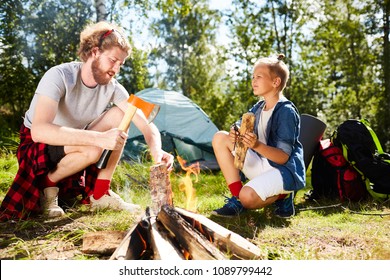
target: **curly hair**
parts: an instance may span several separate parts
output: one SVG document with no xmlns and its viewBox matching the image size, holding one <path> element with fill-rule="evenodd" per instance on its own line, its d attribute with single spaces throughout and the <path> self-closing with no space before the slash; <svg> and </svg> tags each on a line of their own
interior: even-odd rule
<svg viewBox="0 0 390 280">
<path fill-rule="evenodd" d="M 122 30 L 118 25 L 103 21 L 102 22 L 94 23 L 87 25 L 85 29 L 81 32 L 80 37 L 80 46 L 78 52 L 80 58 L 84 63 L 90 56 L 93 48 L 97 47 L 103 51 L 114 47 L 118 47 L 129 55 L 130 55 L 131 51 L 131 47 L 129 43 L 125 38 Z"/>
<path fill-rule="evenodd" d="M 268 67 L 270 71 L 271 75 L 278 77 L 282 80 L 281 81 L 279 88 L 281 92 L 286 86 L 287 82 L 289 78 L 289 70 L 287 66 L 283 61 L 286 55 L 282 54 L 277 54 L 279 55 L 273 56 L 265 57 L 258 59 L 254 65 L 253 69 L 255 69 L 259 66 L 264 65 Z"/>
</svg>

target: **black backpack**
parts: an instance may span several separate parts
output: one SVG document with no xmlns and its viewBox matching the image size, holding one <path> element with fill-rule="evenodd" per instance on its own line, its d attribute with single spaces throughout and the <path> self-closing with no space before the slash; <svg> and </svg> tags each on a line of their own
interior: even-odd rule
<svg viewBox="0 0 390 280">
<path fill-rule="evenodd" d="M 365 183 L 367 190 L 374 199 L 381 201 L 386 200 L 390 198 L 390 155 L 384 152 L 375 132 L 372 130 L 368 121 L 363 119 L 361 120 L 353 120 L 351 119 L 344 122 L 338 126 L 332 136 L 332 142 L 337 146 L 341 148 L 344 156 L 348 161 L 360 174 Z"/>
<path fill-rule="evenodd" d="M 363 181 L 357 172 L 348 162 L 344 157 L 341 149 L 333 144 L 330 139 L 320 140 L 319 147 L 315 153 L 313 158 L 311 170 L 311 177 L 312 189 L 311 193 L 306 194 L 307 199 L 331 198 L 330 199 L 338 198 L 342 201 L 346 200 L 355 201 L 359 201 L 365 199 L 367 196 L 367 192 Z"/>
</svg>

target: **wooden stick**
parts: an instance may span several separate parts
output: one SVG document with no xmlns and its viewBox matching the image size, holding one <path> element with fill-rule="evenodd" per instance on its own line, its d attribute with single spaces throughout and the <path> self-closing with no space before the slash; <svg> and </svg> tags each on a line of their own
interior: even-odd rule
<svg viewBox="0 0 390 280">
<path fill-rule="evenodd" d="M 160 210 L 162 206 L 166 204 L 171 205 L 173 204 L 172 199 L 172 190 L 169 175 L 166 164 L 160 163 L 150 167 L 150 183 L 152 203 L 152 213 L 153 211 L 155 216 Z"/>
<path fill-rule="evenodd" d="M 137 259 L 141 253 L 140 251 L 134 253 L 134 249 L 139 250 L 141 250 L 143 246 L 141 242 L 135 242 L 135 240 L 140 238 L 136 235 L 136 229 L 140 227 L 139 223 L 138 223 L 132 227 L 128 232 L 110 258 L 110 260 L 120 260 Z M 136 247 L 131 250 L 129 249 L 130 245 L 130 243 L 134 243 L 134 241 L 137 245 Z"/>
<path fill-rule="evenodd" d="M 175 207 L 175 209 L 181 216 L 191 224 L 196 227 L 196 223 L 202 227 L 202 231 L 206 234 L 212 239 L 214 244 L 220 249 L 229 254 L 232 254 L 235 258 L 242 259 L 261 259 L 260 249 L 258 247 L 241 236 L 227 229 L 211 220 L 206 217 L 199 214 L 188 211 L 181 208 Z"/>
<path fill-rule="evenodd" d="M 176 239 L 185 250 L 185 251 L 189 253 L 192 259 L 197 260 L 223 260 L 227 258 L 209 241 L 202 235 L 192 228 L 190 224 L 181 217 L 178 212 L 175 211 L 173 207 L 168 205 L 164 205 L 159 213 L 157 218 L 164 226 L 167 229 L 174 235 Z"/>
<path fill-rule="evenodd" d="M 168 260 L 172 261 L 177 260 L 184 260 L 184 257 L 177 247 L 172 241 L 170 237 L 170 233 L 158 222 L 157 222 L 155 217 L 150 217 L 151 223 L 151 245 L 153 249 L 154 253 L 154 260 Z"/>
<path fill-rule="evenodd" d="M 246 155 L 246 153 L 248 149 L 242 142 L 241 137 L 247 132 L 253 132 L 254 128 L 255 116 L 253 113 L 245 113 L 242 118 L 241 126 L 239 130 L 240 135 L 237 140 L 235 144 L 235 150 L 234 165 L 236 168 L 241 170 L 243 167 Z"/>
</svg>

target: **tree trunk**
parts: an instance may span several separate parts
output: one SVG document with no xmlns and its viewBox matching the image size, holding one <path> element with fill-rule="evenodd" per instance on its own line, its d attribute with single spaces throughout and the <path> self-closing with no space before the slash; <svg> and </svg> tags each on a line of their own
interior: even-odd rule
<svg viewBox="0 0 390 280">
<path fill-rule="evenodd" d="M 105 2 L 107 1 L 103 0 L 95 0 L 96 16 L 96 18 L 97 22 L 106 20 L 107 18 L 107 12 Z"/>
<path fill-rule="evenodd" d="M 386 105 L 386 108 L 390 108 L 390 41 L 389 43 L 390 37 L 390 0 L 385 0 L 383 7 L 383 14 L 384 30 L 383 43 L 384 53 L 383 57 L 384 85 Z M 388 109 L 385 112 L 385 127 L 390 127 L 390 113 Z M 390 135 L 387 129 L 387 134 L 387 142 L 390 142 Z"/>
</svg>

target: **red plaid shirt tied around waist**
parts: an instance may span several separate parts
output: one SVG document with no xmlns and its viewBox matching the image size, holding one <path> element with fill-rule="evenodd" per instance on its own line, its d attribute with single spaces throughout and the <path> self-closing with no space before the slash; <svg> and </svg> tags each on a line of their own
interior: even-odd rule
<svg viewBox="0 0 390 280">
<path fill-rule="evenodd" d="M 39 143 L 34 142 L 31 137 L 30 129 L 22 125 L 20 132 L 20 143 L 17 152 L 17 156 L 19 168 L 12 184 L 2 202 L 0 209 L 0 220 L 3 221 L 13 219 L 26 219 L 34 215 L 41 213 L 40 196 L 44 186 L 42 184 L 44 178 L 47 174 L 55 166 L 50 162 L 47 150 L 47 144 Z M 85 170 L 70 177 L 66 178 L 61 181 L 56 185 L 60 188 L 59 199 L 63 196 L 71 197 L 82 196 L 82 203 L 89 203 L 89 197 L 92 193 L 92 186 L 94 186 L 97 176 L 98 169 L 93 164 Z"/>
</svg>

